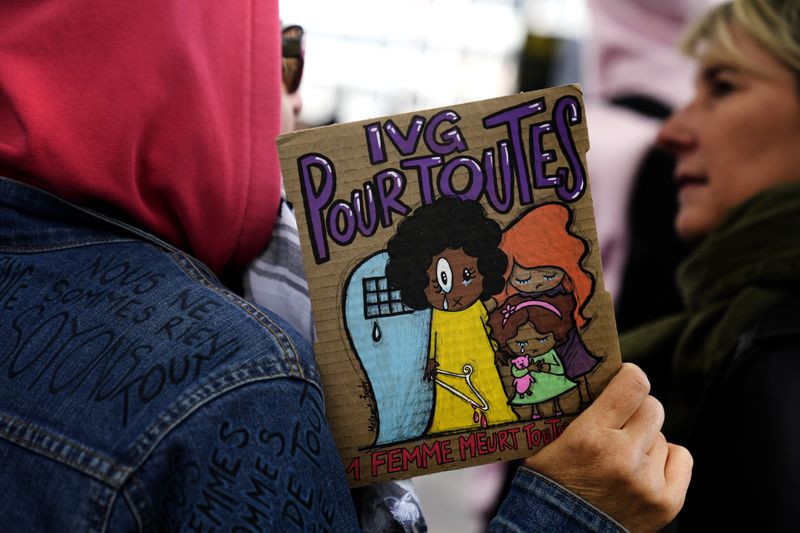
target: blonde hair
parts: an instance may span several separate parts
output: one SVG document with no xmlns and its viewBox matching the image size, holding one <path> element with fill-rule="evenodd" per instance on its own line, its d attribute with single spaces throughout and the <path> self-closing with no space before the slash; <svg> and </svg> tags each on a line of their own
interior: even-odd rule
<svg viewBox="0 0 800 533">
<path fill-rule="evenodd" d="M 733 39 L 731 31 L 732 26 L 738 27 L 763 46 L 782 62 L 800 78 L 800 0 L 735 0 L 719 5 L 713 9 L 692 26 L 684 38 L 681 47 L 684 52 L 696 58 L 709 52 L 709 47 L 740 63 L 748 63 Z"/>
</svg>

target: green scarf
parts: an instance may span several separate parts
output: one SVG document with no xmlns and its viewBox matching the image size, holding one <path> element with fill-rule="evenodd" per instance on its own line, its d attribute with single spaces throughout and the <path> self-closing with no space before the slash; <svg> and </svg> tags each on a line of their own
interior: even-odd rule
<svg viewBox="0 0 800 533">
<path fill-rule="evenodd" d="M 699 401 L 704 385 L 717 365 L 732 354 L 741 335 L 752 329 L 764 313 L 793 291 L 800 289 L 800 181 L 772 188 L 757 195 L 730 211 L 719 227 L 708 236 L 679 268 L 677 278 L 685 308 L 684 312 L 638 328 L 620 338 L 623 359 L 641 364 L 645 368 L 665 368 L 668 360 L 672 381 L 663 400 L 671 420 L 671 431 L 684 432 L 692 407 Z"/>
</svg>

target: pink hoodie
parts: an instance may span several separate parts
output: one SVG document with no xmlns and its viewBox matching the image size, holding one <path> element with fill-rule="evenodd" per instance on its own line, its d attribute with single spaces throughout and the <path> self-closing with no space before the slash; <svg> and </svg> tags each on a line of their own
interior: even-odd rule
<svg viewBox="0 0 800 533">
<path fill-rule="evenodd" d="M 269 240 L 279 203 L 280 181 L 275 139 L 280 125 L 280 34 L 276 1 L 140 0 L 136 2 L 109 2 L 105 0 L 3 0 L 0 9 L 0 174 L 40 187 L 77 204 L 121 217 L 198 257 L 219 274 L 234 274 L 264 249 Z"/>
</svg>

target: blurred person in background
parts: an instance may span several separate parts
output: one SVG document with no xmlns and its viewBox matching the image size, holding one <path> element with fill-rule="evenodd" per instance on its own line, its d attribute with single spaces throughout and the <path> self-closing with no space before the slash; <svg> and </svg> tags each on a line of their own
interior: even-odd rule
<svg viewBox="0 0 800 533">
<path fill-rule="evenodd" d="M 668 437 L 685 443 L 696 459 L 695 473 L 686 506 L 676 522 L 679 531 L 791 531 L 800 523 L 800 437 L 796 411 L 800 401 L 800 313 L 800 89 L 800 3 L 796 0 L 738 0 L 717 7 L 690 31 L 684 49 L 699 61 L 694 98 L 668 120 L 659 135 L 659 144 L 675 154 L 679 208 L 675 223 L 681 237 L 698 245 L 678 270 L 678 282 L 684 302 L 684 311 L 622 336 L 622 358 L 640 362 L 654 376 L 668 377 L 667 382 L 654 382 L 654 393 L 665 401 Z"/>
<path fill-rule="evenodd" d="M 297 121 L 302 110 L 302 99 L 300 88 L 305 62 L 305 53 L 304 32 L 302 27 L 298 25 L 290 25 L 282 28 L 281 34 L 282 46 L 282 56 L 281 67 L 282 71 L 281 100 L 282 113 L 281 118 L 281 132 L 285 133 L 297 130 Z"/>
</svg>

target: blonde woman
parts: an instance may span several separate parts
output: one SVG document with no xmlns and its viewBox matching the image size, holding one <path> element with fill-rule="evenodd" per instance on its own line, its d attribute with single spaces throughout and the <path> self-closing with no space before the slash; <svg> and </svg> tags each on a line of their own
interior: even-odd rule
<svg viewBox="0 0 800 533">
<path fill-rule="evenodd" d="M 658 142 L 678 157 L 675 178 L 680 190 L 676 229 L 683 238 L 699 244 L 677 273 L 686 311 L 643 328 L 623 338 L 623 357 L 641 362 L 652 379 L 654 393 L 665 401 L 667 415 L 666 437 L 684 442 L 695 457 L 694 479 L 684 509 L 677 521 L 681 531 L 795 531 L 800 520 L 800 433 L 796 409 L 800 401 L 800 201 L 800 2 L 796 0 L 740 0 L 719 6 L 696 25 L 686 39 L 684 49 L 699 61 L 695 98 L 665 123 Z"/>
</svg>

